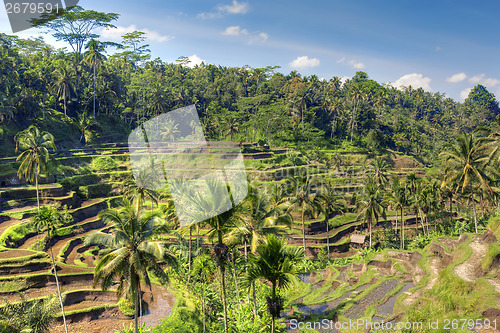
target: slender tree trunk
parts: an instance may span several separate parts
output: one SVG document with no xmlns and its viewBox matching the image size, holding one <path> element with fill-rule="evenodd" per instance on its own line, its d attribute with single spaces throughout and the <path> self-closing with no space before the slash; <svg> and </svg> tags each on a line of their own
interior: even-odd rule
<svg viewBox="0 0 500 333">
<path fill-rule="evenodd" d="M 238 284 L 237 281 L 236 269 L 235 260 L 234 249 L 232 254 L 231 252 L 232 267 L 233 269 L 233 275 L 236 293 L 237 296 L 238 308 L 239 313 L 241 313 L 241 302 Z"/>
<path fill-rule="evenodd" d="M 305 227 L 304 216 L 305 208 L 303 204 L 302 206 L 302 212 L 301 216 L 302 226 L 303 246 L 304 251 L 304 255 L 306 255 L 306 250 L 305 233 Z"/>
<path fill-rule="evenodd" d="M 485 214 L 485 208 L 483 199 L 483 195 L 481 193 L 480 198 L 481 205 L 482 211 L 482 217 L 484 220 Z"/>
<path fill-rule="evenodd" d="M 136 293 L 134 303 L 135 303 L 134 320 L 134 332 L 136 333 L 140 332 L 138 330 L 139 325 L 138 322 L 139 313 L 138 315 L 139 309 L 139 289 L 137 286 Z"/>
<path fill-rule="evenodd" d="M 478 233 L 477 219 L 476 208 L 474 194 L 472 184 L 472 182 L 470 182 L 470 189 L 472 197 L 473 210 L 474 216 L 475 229 L 475 233 Z"/>
<path fill-rule="evenodd" d="M 329 230 L 329 220 L 327 215 L 325 223 L 326 221 L 327 237 L 327 250 L 328 260 L 330 260 L 330 247 Z"/>
<path fill-rule="evenodd" d="M 58 279 L 56 266 L 55 263 L 52 248 L 51 246 L 50 249 L 51 256 L 54 272 L 57 288 L 59 298 L 62 312 L 63 322 L 65 330 L 66 333 L 68 333 L 67 325 L 65 315 L 63 301 L 62 299 L 60 287 Z"/>
<path fill-rule="evenodd" d="M 38 212 L 40 212 L 40 202 L 39 193 L 38 176 L 38 166 L 36 162 L 35 165 L 35 183 L 37 199 L 37 204 Z"/>
<path fill-rule="evenodd" d="M 404 207 L 402 207 L 401 210 L 401 217 L 402 215 L 401 224 L 401 249 L 404 249 L 405 245 L 404 244 Z"/>
<path fill-rule="evenodd" d="M 222 300 L 223 305 L 224 323 L 224 333 L 228 333 L 227 309 L 226 294 L 225 273 L 224 261 L 219 258 L 220 271 L 221 275 Z M 218 231 L 218 243 L 221 247 L 223 244 L 222 237 L 222 233 L 220 229 Z"/>
<path fill-rule="evenodd" d="M 191 242 L 192 234 L 192 226 L 189 226 L 189 235 L 188 252 L 189 252 L 188 257 L 188 270 L 190 276 L 191 271 L 191 267 L 192 249 L 192 240 Z"/>
<path fill-rule="evenodd" d="M 95 88 L 96 86 L 96 65 L 94 60 L 93 73 L 93 116 L 95 119 L 96 115 L 96 92 Z"/>
<path fill-rule="evenodd" d="M 67 115 L 66 98 L 66 88 L 64 88 L 63 94 L 63 98 L 64 114 L 64 120 L 66 123 L 67 119 Z"/>
<path fill-rule="evenodd" d="M 196 243 L 196 250 L 199 251 L 200 245 L 199 227 L 198 223 L 197 225 L 196 223 L 196 238 L 197 236 Z"/>
<path fill-rule="evenodd" d="M 372 246 L 372 226 L 371 219 L 368 220 L 369 230 L 369 245 L 371 249 Z"/>
<path fill-rule="evenodd" d="M 451 221 L 453 219 L 452 204 L 452 200 L 451 196 L 449 200 L 450 213 L 450 217 Z"/>
<path fill-rule="evenodd" d="M 205 284 L 203 281 L 202 286 L 202 302 L 203 320 L 203 332 L 206 332 L 206 316 L 205 299 Z"/>
</svg>

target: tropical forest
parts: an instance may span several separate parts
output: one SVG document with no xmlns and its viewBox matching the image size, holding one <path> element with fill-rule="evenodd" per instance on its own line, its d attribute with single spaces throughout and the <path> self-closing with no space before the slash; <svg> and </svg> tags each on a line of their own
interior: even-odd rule
<svg viewBox="0 0 500 333">
<path fill-rule="evenodd" d="M 54 17 L 40 19 L 35 24 L 68 46 L 57 49 L 42 38 L 26 38 L 0 33 L 0 331 L 44 333 L 157 332 L 185 333 L 330 332 L 497 332 L 500 322 L 500 107 L 495 95 L 482 84 L 476 84 L 463 102 L 421 88 L 399 87 L 375 81 L 362 70 L 347 80 L 334 75 L 326 79 L 293 71 L 285 74 L 278 65 L 229 67 L 204 63 L 193 65 L 185 55 L 172 62 L 152 57 L 146 33 L 138 30 L 123 34 L 120 44 L 100 38 L 94 29 L 112 27 L 119 15 L 89 10 L 77 6 Z M 194 106 L 207 142 L 232 144 L 241 151 L 246 195 L 238 201 L 225 202 L 217 195 L 199 195 L 197 187 L 184 192 L 184 197 L 192 202 L 190 214 L 199 217 L 195 223 L 182 224 L 172 188 L 151 185 L 155 167 L 136 172 L 132 167 L 129 136 L 143 125 L 174 110 Z M 179 138 L 181 130 L 174 124 L 164 124 L 157 130 L 159 142 Z M 231 193 L 233 189 L 226 184 L 205 182 L 207 186 Z M 151 151 L 148 139 L 139 150 Z M 199 211 L 216 211 L 205 216 Z"/>
</svg>

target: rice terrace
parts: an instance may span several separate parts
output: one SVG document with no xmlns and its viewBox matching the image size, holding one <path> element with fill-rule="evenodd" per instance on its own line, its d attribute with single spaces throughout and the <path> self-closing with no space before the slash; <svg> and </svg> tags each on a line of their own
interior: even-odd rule
<svg viewBox="0 0 500 333">
<path fill-rule="evenodd" d="M 26 38 L 0 33 L 0 332 L 73 333 L 180 332 L 498 332 L 500 326 L 500 106 L 491 89 L 477 81 L 462 102 L 422 87 L 398 86 L 378 82 L 359 69 L 349 78 L 322 79 L 276 66 L 259 67 L 215 65 L 183 57 L 171 62 L 151 57 L 149 30 L 122 33 L 119 43 L 105 39 L 104 29 L 114 29 L 120 14 L 73 7 L 37 20 L 33 29 L 43 29 L 71 48 L 56 48 L 42 38 Z M 213 15 L 229 15 L 243 4 L 234 0 L 231 5 L 215 7 Z M 76 34 L 66 29 L 87 26 Z M 239 30 L 241 36 L 251 36 L 255 32 Z M 183 109 L 193 113 L 182 117 Z"/>
</svg>

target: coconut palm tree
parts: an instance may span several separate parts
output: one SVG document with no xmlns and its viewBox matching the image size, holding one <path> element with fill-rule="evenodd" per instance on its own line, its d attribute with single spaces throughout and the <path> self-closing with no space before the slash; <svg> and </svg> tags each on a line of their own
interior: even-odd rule
<svg viewBox="0 0 500 333">
<path fill-rule="evenodd" d="M 196 257 L 193 263 L 193 269 L 190 275 L 202 283 L 202 300 L 203 322 L 203 332 L 206 332 L 206 314 L 205 287 L 206 283 L 210 283 L 213 277 L 215 270 L 215 266 L 212 259 L 209 254 L 204 253 Z"/>
<path fill-rule="evenodd" d="M 400 248 L 403 249 L 404 247 L 404 211 L 405 207 L 409 206 L 409 195 L 407 187 L 401 183 L 397 175 L 393 175 L 391 179 L 391 190 L 389 196 L 389 201 L 395 209 L 400 211 L 401 220 L 400 221 Z M 396 232 L 397 230 L 397 219 L 396 221 Z"/>
<path fill-rule="evenodd" d="M 446 164 L 444 172 L 444 179 L 442 186 L 449 184 L 454 188 L 455 192 L 460 191 L 463 195 L 467 189 L 471 196 L 473 209 L 475 228 L 475 232 L 478 233 L 476 208 L 474 190 L 475 192 L 476 185 L 488 191 L 493 192 L 490 185 L 489 171 L 489 164 L 492 160 L 487 140 L 476 138 L 473 134 L 465 133 L 456 138 L 455 145 L 451 146 L 449 151 L 442 152 L 439 156 L 443 157 Z"/>
<path fill-rule="evenodd" d="M 367 176 L 367 181 L 361 193 L 357 196 L 356 203 L 359 212 L 358 219 L 362 219 L 369 226 L 369 246 L 372 247 L 372 224 L 378 223 L 380 217 L 386 219 L 386 208 L 384 200 L 383 190 L 381 186 L 376 184 L 375 180 L 371 176 Z"/>
<path fill-rule="evenodd" d="M 64 326 L 66 333 L 68 332 L 65 316 L 63 300 L 58 279 L 57 270 L 55 263 L 51 244 L 50 243 L 52 239 L 56 234 L 56 230 L 63 225 L 72 222 L 72 216 L 66 213 L 63 214 L 58 211 L 57 207 L 49 206 L 43 206 L 34 217 L 32 222 L 34 226 L 39 233 L 45 233 L 45 244 L 49 245 L 50 252 L 55 279 L 62 312 Z"/>
<path fill-rule="evenodd" d="M 300 169 L 299 174 L 288 178 L 288 193 L 285 193 L 285 198 L 282 199 L 282 203 L 286 202 L 288 206 L 287 211 L 289 212 L 297 208 L 301 210 L 302 233 L 304 254 L 306 252 L 305 231 L 305 221 L 304 219 L 306 210 L 321 211 L 321 206 L 319 200 L 316 199 L 319 194 L 319 190 L 317 186 L 317 179 L 305 173 L 304 169 Z"/>
<path fill-rule="evenodd" d="M 322 210 L 325 216 L 325 223 L 327 234 L 327 247 L 328 259 L 330 259 L 330 254 L 329 219 L 332 214 L 342 212 L 346 210 L 347 206 L 346 202 L 335 190 L 333 184 L 329 183 L 322 187 L 321 190 L 320 197 Z"/>
<path fill-rule="evenodd" d="M 57 63 L 57 68 L 53 71 L 54 79 L 52 87 L 56 89 L 56 93 L 58 98 L 63 100 L 64 120 L 66 123 L 67 119 L 67 101 L 70 96 L 71 90 L 74 90 L 74 84 L 72 80 L 74 71 L 73 67 L 68 67 L 65 62 L 61 60 L 61 61 Z"/>
<path fill-rule="evenodd" d="M 135 307 L 134 318 L 135 333 L 139 330 L 138 324 L 139 310 L 142 303 L 142 286 L 144 285 L 151 290 L 151 271 L 163 283 L 168 283 L 169 277 L 162 267 L 162 262 L 172 265 L 176 264 L 175 258 L 165 247 L 163 242 L 155 239 L 158 234 L 168 231 L 164 222 L 156 215 L 143 212 L 141 206 L 124 201 L 122 210 L 110 209 L 103 210 L 99 214 L 100 218 L 111 225 L 111 233 L 95 232 L 86 237 L 85 244 L 96 244 L 104 246 L 94 272 L 94 287 L 101 283 L 102 290 L 107 290 L 118 280 L 117 296 L 129 295 L 132 299 Z"/>
<path fill-rule="evenodd" d="M 270 203 L 266 192 L 260 194 L 257 188 L 250 185 L 247 198 L 243 203 L 241 209 L 242 218 L 238 220 L 234 227 L 229 233 L 227 237 L 228 242 L 235 243 L 242 240 L 244 248 L 244 253 L 245 261 L 248 262 L 248 245 L 250 245 L 250 251 L 255 254 L 258 245 L 262 243 L 267 235 L 272 234 L 277 234 L 282 233 L 285 227 L 290 227 L 293 221 L 290 215 L 284 212 L 284 204 L 274 206 Z M 255 284 L 252 282 L 252 287 L 254 311 L 254 315 L 257 316 L 257 302 L 256 297 Z"/>
<path fill-rule="evenodd" d="M 97 117 L 96 116 L 96 68 L 101 65 L 106 58 L 103 52 L 104 52 L 106 44 L 99 41 L 100 40 L 91 39 L 86 46 L 87 50 L 84 54 L 83 61 L 88 65 L 92 67 L 93 71 L 93 118 Z"/>
<path fill-rule="evenodd" d="M 228 207 L 233 207 L 229 190 L 225 183 L 215 178 L 207 178 L 197 186 L 191 186 L 185 189 L 184 195 L 186 200 L 186 206 L 189 206 L 182 217 L 186 217 L 194 223 L 201 223 L 209 228 L 209 235 L 211 239 L 216 239 L 216 243 L 213 250 L 219 267 L 221 280 L 221 300 L 223 305 L 224 319 L 224 332 L 228 333 L 228 320 L 227 311 L 226 288 L 225 273 L 228 255 L 228 247 L 224 242 L 224 235 L 228 233 L 234 226 L 237 220 L 241 219 L 239 207 L 224 210 Z"/>
<path fill-rule="evenodd" d="M 151 214 L 153 211 L 153 204 L 157 204 L 160 196 L 158 191 L 156 190 L 158 183 L 158 174 L 154 170 L 147 168 L 143 168 L 135 175 L 135 179 L 128 179 L 123 182 L 123 195 L 131 201 L 135 202 L 136 205 L 142 206 L 147 196 L 151 201 Z M 134 200 L 135 197 L 139 200 Z"/>
<path fill-rule="evenodd" d="M 86 135 L 92 126 L 94 126 L 98 125 L 98 123 L 95 119 L 95 118 L 88 117 L 87 113 L 83 111 L 79 116 L 76 122 L 75 122 L 81 133 L 80 142 L 84 145 L 86 145 L 87 141 L 87 137 Z"/>
<path fill-rule="evenodd" d="M 20 179 L 23 175 L 27 180 L 32 182 L 34 179 L 36 190 L 38 211 L 40 211 L 39 186 L 39 178 L 41 172 L 48 174 L 48 166 L 51 157 L 49 151 L 50 147 L 54 152 L 56 148 L 53 135 L 45 131 L 40 131 L 36 126 L 32 125 L 30 127 L 16 134 L 14 138 L 16 143 L 16 152 L 20 150 L 24 151 L 17 157 L 17 161 L 21 161 L 17 174 Z"/>
<path fill-rule="evenodd" d="M 387 173 L 388 165 L 384 157 L 380 156 L 376 156 L 373 160 L 371 160 L 368 166 L 368 173 L 372 174 L 375 179 L 376 183 L 380 185 L 384 185 L 386 184 L 388 180 Z"/>
<path fill-rule="evenodd" d="M 246 275 L 245 281 L 248 286 L 253 282 L 261 280 L 267 281 L 271 286 L 271 296 L 267 298 L 268 309 L 271 315 L 271 332 L 274 333 L 275 329 L 275 318 L 278 318 L 282 309 L 282 301 L 277 292 L 278 289 L 285 289 L 289 286 L 292 279 L 296 278 L 298 271 L 296 261 L 305 255 L 299 248 L 288 247 L 283 239 L 279 239 L 274 235 L 270 234 L 267 238 L 265 243 L 258 246 L 257 251 L 257 256 L 251 256 L 250 266 Z"/>
</svg>

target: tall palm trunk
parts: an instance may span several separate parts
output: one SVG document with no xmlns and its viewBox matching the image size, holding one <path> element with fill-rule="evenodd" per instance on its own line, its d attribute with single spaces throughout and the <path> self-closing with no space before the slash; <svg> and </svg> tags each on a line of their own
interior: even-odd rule
<svg viewBox="0 0 500 333">
<path fill-rule="evenodd" d="M 453 219 L 452 204 L 452 200 L 451 196 L 449 200 L 450 213 L 450 217 L 451 221 Z"/>
<path fill-rule="evenodd" d="M 401 210 L 401 249 L 404 249 L 404 207 L 402 207 Z"/>
<path fill-rule="evenodd" d="M 221 276 L 222 299 L 223 306 L 224 320 L 224 333 L 228 333 L 227 309 L 226 294 L 225 274 L 225 270 L 224 263 L 222 259 L 223 258 L 219 258 L 219 264 Z M 220 229 L 217 231 L 218 235 L 218 242 L 219 246 L 223 247 L 222 233 Z"/>
<path fill-rule="evenodd" d="M 301 213 L 302 228 L 303 244 L 304 254 L 306 254 L 306 250 L 305 233 L 305 224 L 304 220 L 305 206 L 306 205 L 302 204 L 302 215 Z"/>
<path fill-rule="evenodd" d="M 134 316 L 134 331 L 135 333 L 139 333 L 138 329 L 139 327 L 138 321 L 139 313 L 138 315 L 139 309 L 139 283 L 137 283 L 136 292 L 136 294 L 134 298 L 135 307 Z"/>
<path fill-rule="evenodd" d="M 188 269 L 189 275 L 191 272 L 191 268 L 192 250 L 192 242 L 191 237 L 192 239 L 192 226 L 189 226 L 189 235 L 188 252 Z"/>
<path fill-rule="evenodd" d="M 63 322 L 65 330 L 66 333 L 68 333 L 67 325 L 65 317 L 64 307 L 62 298 L 61 293 L 60 287 L 58 279 L 56 267 L 53 254 L 52 247 L 50 247 L 50 250 L 53 268 L 54 270 L 54 274 L 56 282 L 58 294 L 60 302 L 62 312 Z"/>
<path fill-rule="evenodd" d="M 367 222 L 368 222 L 369 230 L 369 246 L 371 249 L 372 245 L 372 227 L 371 218 L 369 218 Z"/>
<path fill-rule="evenodd" d="M 35 162 L 35 184 L 37 200 L 37 204 L 38 212 L 40 212 L 40 202 L 39 193 L 38 176 L 38 166 Z"/>
<path fill-rule="evenodd" d="M 96 115 L 96 88 L 95 90 L 96 84 L 96 64 L 94 59 L 93 74 L 93 116 L 95 119 Z"/>
<path fill-rule="evenodd" d="M 238 284 L 237 281 L 236 269 L 235 260 L 234 249 L 233 252 L 231 255 L 232 265 L 233 271 L 233 275 L 236 293 L 237 296 L 238 308 L 239 313 L 241 313 L 241 302 Z"/>
<path fill-rule="evenodd" d="M 205 299 L 205 284 L 206 283 L 202 282 L 202 302 L 203 320 L 203 332 L 205 333 L 206 331 L 206 316 Z"/>
<path fill-rule="evenodd" d="M 474 216 L 475 229 L 475 233 L 478 233 L 477 219 L 476 208 L 474 194 L 472 184 L 472 182 L 470 182 L 469 185 L 470 185 L 470 189 L 472 197 L 473 210 Z"/>
<path fill-rule="evenodd" d="M 327 236 L 327 255 L 329 261 L 330 259 L 330 247 L 329 230 L 329 224 L 328 217 L 327 215 L 325 222 L 326 222 Z"/>
<path fill-rule="evenodd" d="M 64 120 L 66 123 L 67 119 L 67 114 L 66 97 L 66 87 L 64 87 L 63 92 L 63 98 L 64 114 Z"/>
</svg>

